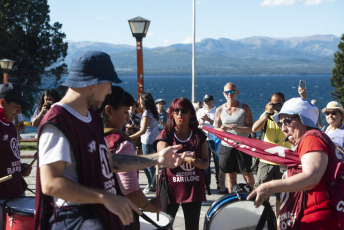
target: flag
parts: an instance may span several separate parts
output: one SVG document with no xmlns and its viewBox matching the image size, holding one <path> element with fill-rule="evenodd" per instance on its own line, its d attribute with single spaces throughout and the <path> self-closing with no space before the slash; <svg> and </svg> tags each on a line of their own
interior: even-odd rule
<svg viewBox="0 0 344 230">
<path fill-rule="evenodd" d="M 301 165 L 300 159 L 297 153 L 285 147 L 270 143 L 259 140 L 247 138 L 232 134 L 220 131 L 206 126 L 202 126 L 202 129 L 211 133 L 223 141 L 227 143 L 231 146 L 245 153 L 257 158 L 266 160 L 277 164 L 286 166 L 295 167 Z"/>
</svg>

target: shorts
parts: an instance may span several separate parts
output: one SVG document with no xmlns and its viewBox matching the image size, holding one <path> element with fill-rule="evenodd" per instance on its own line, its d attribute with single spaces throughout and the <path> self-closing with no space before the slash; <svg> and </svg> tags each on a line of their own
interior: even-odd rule
<svg viewBox="0 0 344 230">
<path fill-rule="evenodd" d="M 263 162 L 260 161 L 258 167 L 256 181 L 255 188 L 257 188 L 260 184 L 273 180 L 277 180 L 282 178 L 283 174 L 281 171 L 280 166 L 278 165 L 274 165 Z M 276 199 L 279 200 L 280 200 L 280 193 L 276 193 Z"/>
<path fill-rule="evenodd" d="M 252 172 L 251 168 L 252 162 L 252 156 L 249 155 L 242 152 L 235 148 L 222 145 L 220 150 L 219 157 L 219 162 L 220 170 L 224 173 L 231 173 L 235 172 L 240 173 L 247 173 Z"/>
</svg>

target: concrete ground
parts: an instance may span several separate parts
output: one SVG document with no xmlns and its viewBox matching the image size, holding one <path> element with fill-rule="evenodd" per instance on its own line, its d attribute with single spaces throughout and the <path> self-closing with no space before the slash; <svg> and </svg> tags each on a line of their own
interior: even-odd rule
<svg viewBox="0 0 344 230">
<path fill-rule="evenodd" d="M 204 219 L 207 212 L 212 203 L 218 199 L 223 196 L 218 194 L 216 187 L 217 187 L 215 177 L 215 173 L 213 173 L 211 180 L 211 189 L 212 195 L 206 195 L 207 201 L 202 204 L 200 219 L 199 225 L 200 225 L 199 229 L 203 229 Z M 184 220 L 182 208 L 180 207 L 178 211 L 174 222 L 173 229 L 176 230 L 180 230 L 185 229 L 184 224 Z M 36 169 L 37 166 L 35 161 L 31 175 L 25 179 L 28 185 L 31 190 L 35 191 L 35 187 Z M 28 163 L 32 162 L 35 151 L 22 151 L 21 156 L 23 163 Z M 142 189 L 144 189 L 147 184 L 147 180 L 144 171 L 140 169 L 139 176 L 139 181 Z M 244 181 L 242 175 L 238 173 L 238 183 L 243 183 Z M 149 193 L 145 195 L 150 199 L 154 197 L 154 193 Z M 272 206 L 275 202 L 275 197 L 271 197 L 270 200 Z M 34 196 L 29 190 L 25 193 L 29 196 Z M 211 162 L 212 171 L 215 170 L 213 162 Z"/>
</svg>

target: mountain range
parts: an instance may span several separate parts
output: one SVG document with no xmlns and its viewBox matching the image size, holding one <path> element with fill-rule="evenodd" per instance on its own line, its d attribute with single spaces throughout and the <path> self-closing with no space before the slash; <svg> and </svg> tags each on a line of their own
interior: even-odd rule
<svg viewBox="0 0 344 230">
<path fill-rule="evenodd" d="M 226 38 L 214 39 L 208 38 L 196 43 L 195 53 L 196 75 L 329 75 L 334 65 L 334 54 L 338 49 L 338 44 L 341 38 L 331 35 L 313 35 L 315 36 L 283 38 L 255 37 L 233 40 Z M 187 75 L 191 74 L 192 69 L 192 44 L 176 44 L 164 47 L 146 48 L 143 40 L 143 49 L 144 75 Z M 82 51 L 89 50 L 96 50 L 103 51 L 109 54 L 115 66 L 116 71 L 121 75 L 136 75 L 136 46 L 84 41 L 68 41 L 68 54 L 65 60 L 67 65 L 69 65 L 74 55 Z"/>
</svg>

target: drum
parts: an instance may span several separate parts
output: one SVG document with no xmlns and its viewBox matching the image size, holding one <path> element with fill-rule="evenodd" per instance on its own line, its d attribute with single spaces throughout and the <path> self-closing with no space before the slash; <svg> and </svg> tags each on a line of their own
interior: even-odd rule
<svg viewBox="0 0 344 230">
<path fill-rule="evenodd" d="M 238 229 L 242 230 L 269 229 L 277 229 L 275 216 L 273 210 L 268 202 L 264 202 L 264 204 L 258 208 L 254 207 L 254 202 L 250 200 L 245 200 L 249 193 L 232 193 L 222 197 L 214 202 L 208 210 L 205 216 L 204 226 L 204 230 L 216 230 L 220 229 L 225 230 L 231 230 Z M 258 225 L 259 221 L 261 223 Z"/>
<path fill-rule="evenodd" d="M 145 214 L 156 223 L 164 230 L 172 230 L 173 221 L 173 217 L 172 217 L 168 214 L 163 212 L 159 212 L 159 221 L 157 221 L 157 213 L 145 212 L 143 213 Z M 157 229 L 157 228 L 145 220 L 140 216 L 139 220 L 140 222 L 140 230 L 153 230 Z"/>
<path fill-rule="evenodd" d="M 6 213 L 5 226 L 5 230 L 24 230 L 33 229 L 34 227 L 34 213 L 35 197 L 22 197 L 20 198 L 15 199 L 7 201 L 6 200 L 5 207 Z"/>
</svg>

